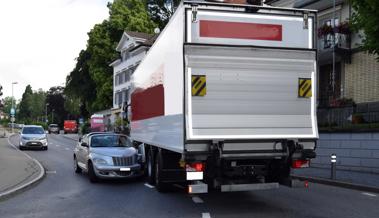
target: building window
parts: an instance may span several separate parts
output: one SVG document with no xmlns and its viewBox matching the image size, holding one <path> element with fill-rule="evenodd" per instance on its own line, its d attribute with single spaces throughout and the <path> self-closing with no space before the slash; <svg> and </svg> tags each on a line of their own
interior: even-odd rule
<svg viewBox="0 0 379 218">
<path fill-rule="evenodd" d="M 326 34 L 328 35 L 324 35 L 322 40 L 323 42 L 323 47 L 324 49 L 331 48 L 333 44 L 333 34 Z M 324 25 L 333 27 L 332 25 L 333 21 L 333 19 L 328 19 L 330 20 L 325 20 L 323 23 Z M 335 18 L 334 21 L 334 27 L 340 25 L 339 24 L 339 18 Z M 339 43 L 338 42 L 338 37 L 335 37 L 335 44 Z"/>
<path fill-rule="evenodd" d="M 121 106 L 122 104 L 122 92 L 118 92 L 117 95 L 118 93 L 118 105 Z"/>
<path fill-rule="evenodd" d="M 118 76 L 118 84 L 122 84 L 123 82 L 123 78 L 122 73 L 119 73 Z"/>
</svg>

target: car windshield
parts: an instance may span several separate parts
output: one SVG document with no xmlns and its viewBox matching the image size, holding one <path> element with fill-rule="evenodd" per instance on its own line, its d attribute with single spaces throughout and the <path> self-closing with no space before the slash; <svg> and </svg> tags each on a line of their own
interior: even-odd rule
<svg viewBox="0 0 379 218">
<path fill-rule="evenodd" d="M 44 132 L 43 128 L 39 127 L 26 127 L 24 128 L 23 129 L 22 134 L 44 134 Z"/>
<path fill-rule="evenodd" d="M 93 147 L 130 147 L 132 146 L 132 142 L 131 141 L 128 137 L 120 135 L 96 135 L 91 138 L 91 142 L 90 146 Z"/>
</svg>

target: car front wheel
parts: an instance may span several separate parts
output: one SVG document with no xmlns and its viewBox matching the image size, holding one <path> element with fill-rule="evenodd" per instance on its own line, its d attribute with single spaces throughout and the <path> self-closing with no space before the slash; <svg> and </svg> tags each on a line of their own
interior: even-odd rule
<svg viewBox="0 0 379 218">
<path fill-rule="evenodd" d="M 91 183 L 95 183 L 98 182 L 98 179 L 95 173 L 94 168 L 92 162 L 89 162 L 88 165 L 88 173 L 89 179 Z"/>
<path fill-rule="evenodd" d="M 78 165 L 76 157 L 74 157 L 74 167 L 75 173 L 79 173 L 78 174 L 82 172 L 82 170 Z"/>
</svg>

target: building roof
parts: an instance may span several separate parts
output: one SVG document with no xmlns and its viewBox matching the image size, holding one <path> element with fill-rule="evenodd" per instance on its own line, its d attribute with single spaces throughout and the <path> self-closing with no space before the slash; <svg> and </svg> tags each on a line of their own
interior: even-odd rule
<svg viewBox="0 0 379 218">
<path fill-rule="evenodd" d="M 125 33 L 132 37 L 140 38 L 148 40 L 146 39 L 149 39 L 154 36 L 154 35 L 146 33 L 141 32 L 129 31 L 125 31 Z"/>
</svg>

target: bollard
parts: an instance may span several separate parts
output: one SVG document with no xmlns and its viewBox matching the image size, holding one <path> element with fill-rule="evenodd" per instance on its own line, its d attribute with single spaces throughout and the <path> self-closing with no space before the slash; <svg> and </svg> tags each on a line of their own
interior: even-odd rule
<svg viewBox="0 0 379 218">
<path fill-rule="evenodd" d="M 336 179 L 336 162 L 337 162 L 336 158 L 337 158 L 336 154 L 332 154 L 331 157 L 331 179 L 334 180 Z"/>
</svg>

